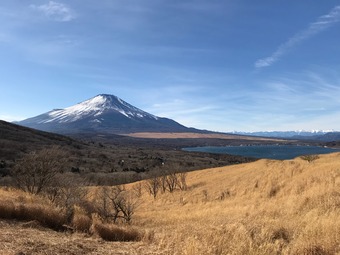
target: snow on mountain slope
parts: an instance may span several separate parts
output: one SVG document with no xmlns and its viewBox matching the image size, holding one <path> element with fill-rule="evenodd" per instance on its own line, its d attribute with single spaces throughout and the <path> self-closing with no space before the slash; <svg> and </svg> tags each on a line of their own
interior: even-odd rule
<svg viewBox="0 0 340 255">
<path fill-rule="evenodd" d="M 234 134 L 248 135 L 253 136 L 272 137 L 291 138 L 298 136 L 303 136 L 307 137 L 311 136 L 322 135 L 329 133 L 334 132 L 334 130 L 309 130 L 311 131 L 303 130 L 297 130 L 293 131 L 269 131 L 249 132 L 242 132 L 236 131 L 230 132 Z"/>
<path fill-rule="evenodd" d="M 129 118 L 142 118 L 146 117 L 156 119 L 157 121 L 157 117 L 141 110 L 129 104 L 116 96 L 102 94 L 95 97 L 85 101 L 78 104 L 64 109 L 60 109 L 54 110 L 48 113 L 48 118 L 42 120 L 38 123 L 47 123 L 56 121 L 60 123 L 73 122 L 82 118 L 92 116 L 94 117 L 99 116 L 106 112 L 111 111 L 116 111 Z M 98 119 L 95 119 L 94 122 L 102 122 Z"/>
<path fill-rule="evenodd" d="M 28 119 L 16 123 L 18 124 L 45 131 L 67 134 L 84 132 L 89 133 L 112 133 L 116 134 L 136 132 L 187 132 L 188 128 L 170 119 L 158 117 L 148 113 L 138 108 L 133 106 L 121 99 L 113 95 L 102 94 L 64 109 L 56 109 Z"/>
</svg>

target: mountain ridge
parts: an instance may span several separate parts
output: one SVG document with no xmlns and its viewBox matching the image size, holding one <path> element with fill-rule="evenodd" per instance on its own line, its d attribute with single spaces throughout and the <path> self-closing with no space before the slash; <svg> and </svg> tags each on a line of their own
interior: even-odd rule
<svg viewBox="0 0 340 255">
<path fill-rule="evenodd" d="M 126 102 L 115 95 L 104 94 L 100 94 L 96 96 L 72 106 L 61 109 L 55 109 L 37 116 L 20 121 L 15 123 L 17 124 L 40 130 L 64 134 L 81 133 L 107 133 L 118 134 L 138 132 L 186 132 L 196 130 L 186 127 L 171 119 L 156 116 L 142 110 Z"/>
<path fill-rule="evenodd" d="M 63 109 L 55 109 L 39 115 L 14 123 L 24 126 L 44 131 L 67 135 L 82 134 L 90 135 L 107 134 L 113 134 L 124 135 L 136 133 L 144 133 L 148 132 L 153 133 L 214 133 L 273 138 L 323 141 L 335 141 L 340 140 L 340 133 L 332 130 L 315 130 L 307 131 L 303 130 L 287 131 L 270 131 L 248 132 L 240 132 L 236 131 L 225 133 L 197 129 L 187 127 L 169 118 L 159 117 L 142 110 L 130 104 L 114 95 L 106 94 L 99 94 L 99 95 Z"/>
<path fill-rule="evenodd" d="M 234 134 L 251 135 L 255 136 L 278 137 L 283 137 L 287 138 L 297 136 L 309 136 L 322 135 L 333 132 L 337 132 L 333 130 L 309 130 L 311 131 L 305 130 L 290 130 L 286 131 L 260 131 L 248 132 L 236 131 L 230 132 Z"/>
<path fill-rule="evenodd" d="M 262 137 L 271 137 L 287 139 L 311 140 L 331 141 L 332 139 L 339 140 L 340 131 L 328 130 L 292 130 L 290 131 L 265 131 L 247 132 L 233 131 L 232 134 L 245 135 L 255 136 Z"/>
</svg>

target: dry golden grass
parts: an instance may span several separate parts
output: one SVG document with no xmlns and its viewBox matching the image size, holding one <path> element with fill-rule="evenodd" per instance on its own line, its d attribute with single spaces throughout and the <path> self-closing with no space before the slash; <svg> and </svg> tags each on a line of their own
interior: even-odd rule
<svg viewBox="0 0 340 255">
<path fill-rule="evenodd" d="M 166 254 L 340 254 L 340 154 L 323 155 L 312 163 L 299 158 L 285 161 L 263 160 L 247 164 L 205 170 L 188 173 L 188 191 L 162 194 L 156 201 L 145 193 L 143 195 L 144 202 L 136 213 L 135 224 L 144 228 L 154 230 L 156 234 L 155 239 L 160 251 Z"/>
<path fill-rule="evenodd" d="M 95 232 L 104 240 L 109 241 L 119 241 L 123 242 L 134 241 L 141 241 L 142 237 L 142 233 L 137 230 L 130 227 L 125 227 L 123 228 L 113 224 L 112 225 L 96 224 L 95 223 L 94 228 Z"/>
<path fill-rule="evenodd" d="M 30 255 L 61 255 L 59 254 L 68 255 L 83 255 L 87 254 L 96 255 L 136 255 L 145 254 L 145 255 L 158 254 L 152 244 L 147 246 L 144 242 L 107 242 L 98 237 L 80 233 L 57 232 L 44 228 L 26 227 L 23 223 L 0 220 L 0 255 L 17 255 L 21 254 Z"/>
<path fill-rule="evenodd" d="M 69 234 L 31 228 L 25 228 L 21 225 L 0 220 L 0 250 L 12 254 L 27 250 L 27 254 L 68 254 L 67 249 L 73 254 L 225 254 L 290 254 L 294 255 L 303 254 L 321 255 L 340 254 L 340 153 L 321 156 L 311 163 L 300 158 L 285 161 L 261 160 L 252 163 L 197 171 L 188 173 L 187 178 L 188 190 L 161 194 L 155 199 L 144 190 L 141 195 L 141 204 L 136 211 L 132 223 L 132 228 L 146 233 L 140 242 L 125 243 L 105 242 L 100 238 L 86 234 Z M 0 198 L 9 197 L 15 201 L 30 201 L 30 197 L 9 191 L 0 191 Z M 74 218 L 74 225 L 87 228 L 87 219 L 80 214 Z M 136 184 L 130 184 L 125 187 L 130 190 Z M 38 238 L 44 234 L 45 239 Z M 24 238 L 23 233 L 29 236 Z"/>
<path fill-rule="evenodd" d="M 13 219 L 21 221 L 33 221 L 37 222 L 42 226 L 47 227 L 51 229 L 58 230 L 62 230 L 63 226 L 66 222 L 66 217 L 62 210 L 53 206 L 49 203 L 43 199 L 28 194 L 20 191 L 11 190 L 7 191 L 2 190 L 0 194 L 0 219 Z"/>
<path fill-rule="evenodd" d="M 187 132 L 183 133 L 177 132 L 166 133 L 150 132 L 137 132 L 139 133 L 134 133 L 124 134 L 127 136 L 139 138 L 156 138 L 173 139 L 182 138 L 180 139 L 186 138 L 195 139 L 199 138 L 218 139 L 225 139 L 232 140 L 237 139 L 241 140 L 262 141 L 285 141 L 281 139 L 269 138 L 246 136 L 239 135 L 217 134 L 191 133 Z"/>
</svg>

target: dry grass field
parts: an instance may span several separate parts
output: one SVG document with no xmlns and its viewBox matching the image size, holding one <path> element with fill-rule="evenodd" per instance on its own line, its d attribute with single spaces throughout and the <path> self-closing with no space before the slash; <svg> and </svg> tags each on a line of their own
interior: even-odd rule
<svg viewBox="0 0 340 255">
<path fill-rule="evenodd" d="M 188 173 L 187 178 L 188 189 L 184 191 L 177 190 L 160 194 L 154 199 L 144 188 L 139 199 L 140 205 L 136 210 L 130 226 L 124 226 L 140 231 L 142 240 L 133 242 L 113 242 L 103 241 L 95 232 L 83 233 L 56 232 L 33 222 L 5 220 L 0 221 L 0 254 L 170 254 L 185 254 L 189 255 L 204 254 L 300 254 L 323 255 L 340 254 L 340 153 L 323 155 L 311 162 L 299 158 L 284 161 L 274 160 L 262 160 L 245 164 L 202 170 Z M 17 203 L 45 203 L 37 198 L 11 190 L 0 190 L 0 199 L 2 206 L 7 200 Z M 136 183 L 124 186 L 128 190 L 132 190 Z"/>
<path fill-rule="evenodd" d="M 236 135 L 232 134 L 230 135 L 226 134 L 210 133 L 188 133 L 190 132 L 182 133 L 177 133 L 173 132 L 171 133 L 161 132 L 163 133 L 155 132 L 140 132 L 138 133 L 134 133 L 124 134 L 127 136 L 139 138 L 149 138 L 158 139 L 162 138 L 167 139 L 185 139 L 183 138 L 192 139 L 204 138 L 213 139 L 220 139 L 233 140 L 238 139 L 242 141 L 248 141 L 246 140 L 255 141 L 271 141 L 275 142 L 286 141 L 282 139 L 269 138 L 259 137 L 250 136 Z"/>
</svg>

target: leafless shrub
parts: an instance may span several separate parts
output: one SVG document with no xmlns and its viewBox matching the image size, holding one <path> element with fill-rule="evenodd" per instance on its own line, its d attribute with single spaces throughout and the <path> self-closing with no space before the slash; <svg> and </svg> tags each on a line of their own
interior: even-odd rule
<svg viewBox="0 0 340 255">
<path fill-rule="evenodd" d="M 166 186 L 170 193 L 171 193 L 175 190 L 178 185 L 178 175 L 175 173 L 171 173 L 166 176 L 165 175 L 165 180 Z"/>
<path fill-rule="evenodd" d="M 179 173 L 173 172 L 165 173 L 164 171 L 163 175 L 159 176 L 154 176 L 151 178 L 145 181 L 144 185 L 147 192 L 155 198 L 156 198 L 160 190 L 164 194 L 167 190 L 171 193 L 177 189 L 177 188 L 181 190 L 186 190 L 187 189 L 186 178 L 187 174 L 185 173 Z"/>
<path fill-rule="evenodd" d="M 120 219 L 121 219 L 127 223 L 131 221 L 132 217 L 140 203 L 138 198 L 134 197 L 132 193 L 125 190 L 124 186 L 115 186 L 113 187 L 102 187 L 98 195 L 98 204 L 97 208 L 98 210 L 98 214 L 106 221 L 111 221 L 115 223 Z"/>
<path fill-rule="evenodd" d="M 218 198 L 220 200 L 224 200 L 229 197 L 231 196 L 230 191 L 229 190 L 225 190 L 224 192 L 223 190 Z"/>
<path fill-rule="evenodd" d="M 57 200 L 61 195 L 61 187 L 57 185 L 53 186 L 51 186 L 46 188 L 44 192 L 45 197 L 46 197 L 53 203 L 55 203 Z"/>
<path fill-rule="evenodd" d="M 311 163 L 318 159 L 320 157 L 317 155 L 306 155 L 299 157 L 304 160 L 308 161 L 308 163 Z"/>
<path fill-rule="evenodd" d="M 180 190 L 187 190 L 187 182 L 186 184 L 187 173 L 185 172 L 181 172 L 176 174 L 177 176 L 177 184 Z"/>
<path fill-rule="evenodd" d="M 86 198 L 88 191 L 84 187 L 72 186 L 74 187 L 70 186 L 69 187 L 65 187 L 61 189 L 61 193 L 62 193 L 58 201 L 58 205 L 59 203 L 66 211 L 67 218 L 69 223 L 73 217 L 74 213 L 74 206 L 77 205 L 82 206 L 83 202 L 87 199 Z"/>
<path fill-rule="evenodd" d="M 85 186 L 86 183 L 80 180 L 76 179 L 71 176 L 67 176 L 63 175 L 56 179 L 53 185 L 54 186 L 50 186 L 44 190 L 43 195 L 56 205 L 64 210 L 67 216 L 67 222 L 71 223 L 74 213 L 75 206 L 78 206 L 84 209 L 89 216 L 94 210 L 87 206 L 88 204 L 87 198 L 88 194 L 88 190 Z"/>
<path fill-rule="evenodd" d="M 160 185 L 161 192 L 164 193 L 166 192 L 167 188 L 167 184 L 166 180 L 167 178 L 165 173 L 164 172 L 161 176 L 157 177 L 159 181 Z"/>
<path fill-rule="evenodd" d="M 145 188 L 151 196 L 152 195 L 156 200 L 156 198 L 161 186 L 161 182 L 159 178 L 160 177 L 154 177 L 149 179 L 145 181 Z"/>
<path fill-rule="evenodd" d="M 279 191 L 280 189 L 281 188 L 277 185 L 272 185 L 269 190 L 268 195 L 269 198 L 275 197 Z"/>
<path fill-rule="evenodd" d="M 285 228 L 282 227 L 277 229 L 272 233 L 271 237 L 271 241 L 274 242 L 277 240 L 282 240 L 287 243 L 289 243 L 291 239 L 289 231 Z"/>
<path fill-rule="evenodd" d="M 134 199 L 131 193 L 126 193 L 123 195 L 123 199 L 121 199 L 119 200 L 119 204 L 117 205 L 120 211 L 123 216 L 123 219 L 129 224 L 132 219 L 132 217 L 135 212 L 136 209 L 140 204 L 139 200 Z"/>
<path fill-rule="evenodd" d="M 56 147 L 51 147 L 53 148 L 44 149 L 40 151 L 28 154 L 21 159 L 15 166 L 12 170 L 11 173 L 14 179 L 16 187 L 33 194 L 39 194 L 45 189 L 53 184 L 55 180 L 57 174 L 63 171 L 65 154 L 62 150 Z"/>
<path fill-rule="evenodd" d="M 96 206 L 97 212 L 101 218 L 105 221 L 107 221 L 111 218 L 113 217 L 112 212 L 112 205 L 110 204 L 109 193 L 109 187 L 104 186 L 99 189 L 96 195 Z"/>
</svg>

